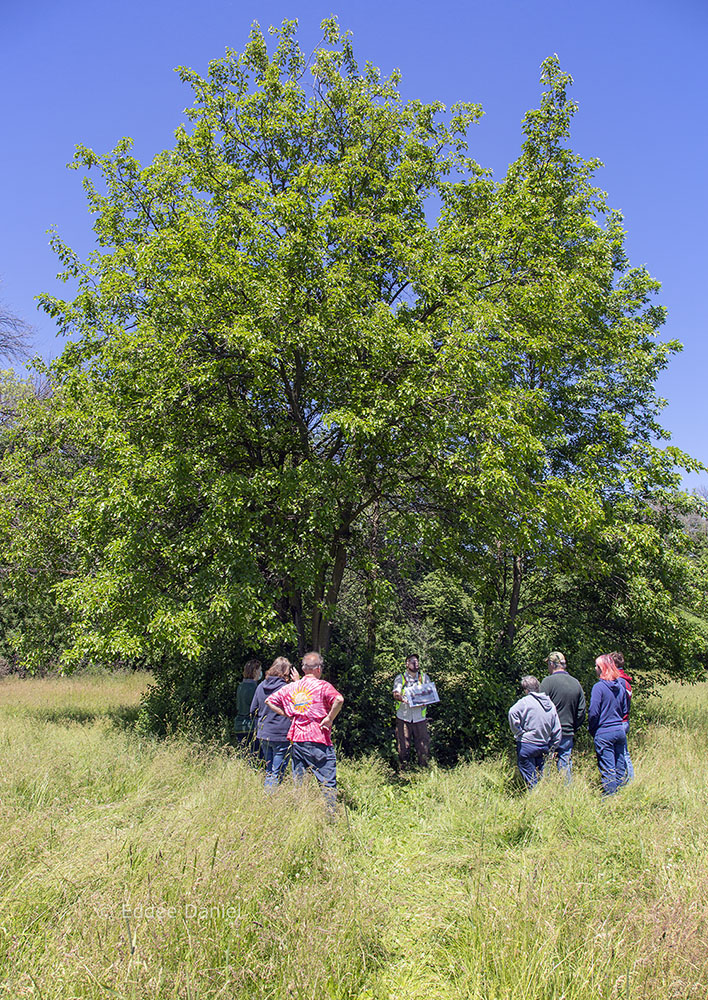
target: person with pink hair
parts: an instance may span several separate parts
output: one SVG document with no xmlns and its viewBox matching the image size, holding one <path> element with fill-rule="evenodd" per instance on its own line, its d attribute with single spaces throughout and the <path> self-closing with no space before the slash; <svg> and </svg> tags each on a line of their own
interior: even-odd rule
<svg viewBox="0 0 708 1000">
<path fill-rule="evenodd" d="M 598 680 L 592 689 L 588 717 L 588 727 L 593 737 L 604 796 L 614 794 L 620 786 L 626 783 L 626 735 L 624 725 L 624 718 L 628 710 L 628 700 L 626 687 L 619 677 L 619 673 L 613 657 L 608 653 L 597 657 L 595 667 Z"/>
<path fill-rule="evenodd" d="M 623 653 L 619 651 L 615 651 L 610 654 L 614 661 L 617 668 L 619 677 L 624 683 L 627 692 L 628 702 L 628 712 L 623 721 L 627 743 L 629 738 L 629 712 L 631 711 L 632 697 L 632 678 L 625 670 L 625 659 Z M 635 777 L 633 763 L 631 759 L 628 744 L 625 756 L 627 778 L 627 782 L 632 781 Z"/>
</svg>

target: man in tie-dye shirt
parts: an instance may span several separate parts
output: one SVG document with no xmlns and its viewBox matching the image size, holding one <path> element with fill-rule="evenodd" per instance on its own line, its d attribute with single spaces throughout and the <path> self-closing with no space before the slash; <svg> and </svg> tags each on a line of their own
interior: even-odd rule
<svg viewBox="0 0 708 1000">
<path fill-rule="evenodd" d="M 330 683 L 322 679 L 323 660 L 319 653 L 311 652 L 302 657 L 302 678 L 283 687 L 267 698 L 266 702 L 273 711 L 290 718 L 293 722 L 287 735 L 292 744 L 292 760 L 295 779 L 301 779 L 307 769 L 311 770 L 321 785 L 329 806 L 333 809 L 336 798 L 336 757 L 331 738 L 331 727 L 343 704 L 344 698 Z"/>
</svg>

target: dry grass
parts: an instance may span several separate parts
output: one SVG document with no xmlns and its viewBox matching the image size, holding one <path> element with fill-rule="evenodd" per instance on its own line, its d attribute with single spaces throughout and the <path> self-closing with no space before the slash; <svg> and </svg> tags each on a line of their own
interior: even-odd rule
<svg viewBox="0 0 708 1000">
<path fill-rule="evenodd" d="M 16 716 L 30 716 L 46 722 L 76 721 L 81 722 L 90 721 L 102 716 L 121 718 L 137 709 L 140 699 L 148 684 L 151 675 L 139 671 L 108 674 L 99 673 L 70 676 L 55 676 L 39 679 L 20 678 L 14 675 L 0 678 L 0 714 L 5 718 Z"/>
<path fill-rule="evenodd" d="M 128 726 L 145 678 L 125 677 L 0 682 L 0 995 L 15 998 L 183 998 L 187 1000 L 303 998 L 529 1000 L 687 1000 L 708 995 L 708 751 L 704 737 L 708 688 L 670 688 L 653 704 L 641 747 L 633 747 L 638 779 L 611 801 L 601 801 L 592 757 L 579 758 L 574 784 L 568 788 L 552 773 L 531 796 L 519 791 L 509 762 L 501 759 L 397 779 L 375 758 L 340 764 L 343 805 L 330 824 L 316 787 L 284 788 L 266 797 L 258 773 L 229 749 L 139 739 Z"/>
</svg>

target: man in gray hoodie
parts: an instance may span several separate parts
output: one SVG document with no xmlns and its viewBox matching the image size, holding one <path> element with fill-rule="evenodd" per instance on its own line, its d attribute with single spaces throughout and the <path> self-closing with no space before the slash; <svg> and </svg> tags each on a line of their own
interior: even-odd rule
<svg viewBox="0 0 708 1000">
<path fill-rule="evenodd" d="M 532 788 L 538 781 L 542 775 L 548 754 L 559 745 L 562 735 L 561 725 L 557 710 L 548 696 L 540 691 L 540 684 L 536 677 L 527 674 L 520 682 L 525 695 L 510 708 L 508 715 L 509 725 L 517 743 L 517 763 L 520 773 L 528 788 Z"/>
</svg>

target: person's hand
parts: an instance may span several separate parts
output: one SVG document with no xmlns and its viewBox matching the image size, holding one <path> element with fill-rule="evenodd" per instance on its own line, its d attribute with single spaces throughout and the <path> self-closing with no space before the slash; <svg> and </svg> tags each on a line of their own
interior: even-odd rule
<svg viewBox="0 0 708 1000">
<path fill-rule="evenodd" d="M 327 716 L 321 721 L 320 725 L 323 730 L 328 732 L 331 731 L 332 725 L 332 720 Z"/>
<path fill-rule="evenodd" d="M 300 679 L 300 675 L 297 669 L 292 665 L 290 672 L 290 676 L 291 682 L 297 681 Z"/>
</svg>

